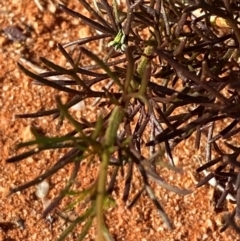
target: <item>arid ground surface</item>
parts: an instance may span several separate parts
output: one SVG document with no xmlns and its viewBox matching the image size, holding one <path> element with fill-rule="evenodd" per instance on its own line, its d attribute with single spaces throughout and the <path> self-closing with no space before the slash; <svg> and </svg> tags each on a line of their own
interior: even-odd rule
<svg viewBox="0 0 240 241">
<path fill-rule="evenodd" d="M 56 44 L 69 42 L 93 34 L 81 22 L 55 9 L 55 5 L 47 4 L 48 0 L 41 1 L 45 10 L 42 13 L 33 0 L 6 0 L 0 2 L 0 29 L 6 31 L 1 33 L 0 38 L 0 144 L 1 155 L 0 176 L 0 240 L 10 241 L 55 240 L 69 224 L 55 213 L 51 214 L 54 220 L 50 223 L 41 217 L 43 209 L 42 201 L 36 197 L 34 187 L 30 188 L 23 192 L 8 196 L 10 188 L 31 180 L 51 166 L 63 154 L 51 151 L 47 151 L 41 154 L 15 164 L 6 164 L 6 159 L 16 154 L 15 145 L 20 142 L 31 139 L 30 127 L 33 125 L 39 127 L 47 133 L 54 136 L 59 131 L 66 133 L 69 127 L 67 124 L 57 130 L 57 122 L 50 117 L 35 119 L 16 119 L 14 114 L 28 113 L 56 106 L 54 99 L 57 92 L 49 88 L 32 84 L 32 80 L 21 73 L 16 62 L 26 60 L 44 69 L 38 58 L 42 56 L 63 66 L 67 62 L 57 49 Z M 170 232 L 163 225 L 162 221 L 150 200 L 144 195 L 132 210 L 127 210 L 121 200 L 121 192 L 124 180 L 122 176 L 118 178 L 119 189 L 114 192 L 118 207 L 108 211 L 106 219 L 111 233 L 116 240 L 136 241 L 179 240 L 201 241 L 206 240 L 220 241 L 235 240 L 240 240 L 233 230 L 229 229 L 223 233 L 219 232 L 223 213 L 215 214 L 211 203 L 213 190 L 209 185 L 199 189 L 195 189 L 195 182 L 201 178 L 194 173 L 198 163 L 195 157 L 204 158 L 204 149 L 198 152 L 194 150 L 193 137 L 188 140 L 179 146 L 173 153 L 177 165 L 185 170 L 183 175 L 175 174 L 165 169 L 161 170 L 161 175 L 171 183 L 181 187 L 193 190 L 192 194 L 183 197 L 165 190 L 153 184 L 157 196 L 165 208 L 174 225 L 174 230 Z M 55 197 L 66 182 L 68 176 L 71 171 L 71 167 L 67 167 L 49 180 L 51 187 L 47 198 L 51 200 Z M 78 186 L 82 188 L 89 186 L 99 170 L 95 162 L 87 171 L 83 163 Z M 75 115 L 83 115 L 90 120 L 94 117 L 95 110 L 86 103 L 86 109 Z M 77 0 L 65 1 L 69 7 L 82 13 L 86 14 Z M 20 32 L 17 37 L 12 35 L 5 29 L 10 26 L 18 27 Z M 82 227 L 78 227 L 66 240 L 77 240 L 77 235 Z M 95 240 L 95 231 L 93 227 L 85 240 Z M 139 174 L 135 174 L 134 179 L 134 190 L 138 189 L 140 184 L 138 180 Z M 97 53 L 101 51 L 98 46 L 92 44 L 91 49 Z M 68 201 L 66 198 L 61 204 L 60 208 L 65 207 Z M 230 204 L 225 207 L 225 212 L 233 208 Z M 80 208 L 68 215 L 77 215 Z M 61 94 L 63 100 L 69 97 Z M 22 222 L 22 226 L 16 224 Z"/>
</svg>

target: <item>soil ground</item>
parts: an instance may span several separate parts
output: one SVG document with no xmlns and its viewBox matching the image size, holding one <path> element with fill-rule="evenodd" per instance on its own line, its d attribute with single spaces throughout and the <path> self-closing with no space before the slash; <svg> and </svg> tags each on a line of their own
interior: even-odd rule
<svg viewBox="0 0 240 241">
<path fill-rule="evenodd" d="M 0 146 L 1 154 L 0 177 L 0 240 L 10 241 L 55 240 L 68 225 L 63 219 L 53 213 L 53 223 L 41 218 L 43 207 L 42 201 L 37 198 L 33 187 L 8 197 L 9 189 L 31 180 L 45 171 L 48 167 L 52 166 L 62 153 L 48 151 L 16 164 L 6 164 L 5 160 L 17 153 L 14 147 L 17 143 L 31 139 L 30 127 L 34 125 L 53 135 L 58 131 L 56 127 L 57 122 L 50 118 L 28 119 L 15 119 L 16 114 L 35 112 L 42 109 L 49 109 L 55 105 L 54 97 L 58 92 L 48 88 L 32 84 L 32 80 L 24 75 L 17 66 L 17 62 L 26 59 L 43 68 L 38 58 L 44 57 L 60 65 L 64 65 L 66 61 L 56 48 L 57 43 L 66 43 L 92 34 L 79 20 L 69 17 L 55 9 L 56 4 L 51 5 L 49 0 L 42 1 L 45 11 L 41 12 L 33 0 L 5 0 L 0 3 L 0 29 L 6 31 L 0 35 Z M 184 175 L 177 175 L 163 169 L 161 175 L 175 185 L 193 190 L 192 194 L 184 197 L 166 191 L 155 185 L 156 194 L 172 221 L 175 229 L 170 232 L 164 226 L 151 201 L 144 195 L 132 210 L 126 210 L 125 204 L 120 201 L 124 179 L 119 176 L 119 190 L 115 192 L 118 206 L 108 211 L 106 219 L 111 233 L 115 240 L 138 241 L 179 241 L 187 240 L 196 241 L 210 240 L 217 241 L 240 240 L 233 230 L 229 229 L 223 233 L 219 232 L 223 213 L 215 214 L 211 201 L 213 191 L 212 187 L 206 186 L 196 190 L 194 180 L 195 170 L 198 166 L 195 157 L 204 158 L 203 150 L 196 152 L 192 137 L 176 149 L 174 153 L 176 164 L 184 169 Z M 47 197 L 51 200 L 55 197 L 66 182 L 68 176 L 71 171 L 71 167 L 67 167 L 51 178 L 50 182 L 51 188 Z M 79 187 L 83 188 L 89 185 L 98 171 L 97 167 L 93 164 L 90 171 L 86 172 L 83 167 Z M 77 0 L 65 1 L 69 7 L 82 13 L 86 14 Z M 81 227 L 78 227 L 66 240 L 76 240 Z M 93 115 L 91 107 L 87 107 L 86 111 L 82 114 L 91 120 Z M 5 29 L 10 26 L 17 26 L 19 31 L 15 35 Z M 95 240 L 95 231 L 93 227 L 85 240 Z M 140 184 L 135 174 L 134 189 L 138 189 Z M 67 125 L 61 129 L 62 134 L 68 130 Z M 61 207 L 65 206 L 68 200 L 61 202 Z M 231 205 L 227 205 L 224 211 L 231 209 Z M 63 99 L 69 97 L 62 95 Z M 91 46 L 97 49 L 99 46 Z M 24 224 L 19 226 L 17 223 Z"/>
</svg>

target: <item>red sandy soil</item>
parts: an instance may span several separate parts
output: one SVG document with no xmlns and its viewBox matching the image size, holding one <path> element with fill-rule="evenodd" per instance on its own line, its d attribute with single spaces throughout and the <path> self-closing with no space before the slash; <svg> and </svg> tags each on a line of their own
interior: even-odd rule
<svg viewBox="0 0 240 241">
<path fill-rule="evenodd" d="M 33 125 L 39 127 L 52 136 L 58 132 L 56 127 L 57 123 L 50 118 L 28 119 L 16 119 L 14 114 L 29 113 L 56 106 L 54 98 L 57 92 L 49 88 L 33 85 L 32 80 L 24 75 L 17 66 L 17 62 L 23 57 L 36 64 L 41 63 L 38 58 L 42 56 L 60 65 L 67 64 L 65 59 L 56 48 L 56 43 L 66 43 L 90 35 L 91 31 L 78 20 L 64 14 L 54 8 L 55 5 L 48 4 L 48 0 L 42 1 L 45 12 L 39 10 L 33 0 L 6 0 L 0 3 L 0 30 L 10 26 L 18 26 L 28 38 L 21 42 L 11 40 L 4 34 L 0 35 L 0 146 L 1 154 L 0 177 L 0 240 L 10 241 L 55 240 L 69 224 L 53 213 L 54 222 L 50 225 L 46 220 L 41 218 L 43 209 L 42 202 L 35 195 L 35 188 L 31 187 L 25 191 L 8 196 L 9 189 L 31 180 L 51 166 L 63 154 L 52 151 L 47 151 L 16 164 L 6 164 L 6 159 L 16 154 L 15 145 L 20 142 L 31 139 L 30 127 Z M 124 181 L 123 177 L 118 177 L 119 189 L 115 191 L 114 196 L 117 200 L 117 207 L 108 211 L 106 218 L 111 233 L 115 240 L 138 241 L 154 241 L 161 240 L 182 241 L 186 240 L 195 241 L 211 240 L 215 241 L 240 240 L 233 230 L 229 229 L 223 233 L 219 232 L 223 213 L 217 214 L 213 212 L 212 199 L 213 187 L 207 186 L 199 189 L 195 189 L 194 175 L 198 181 L 200 177 L 195 175 L 195 170 L 198 165 L 194 157 L 204 158 L 204 149 L 199 152 L 194 151 L 193 139 L 191 138 L 174 151 L 175 160 L 178 166 L 182 167 L 184 171 L 183 175 L 173 173 L 165 169 L 161 170 L 161 175 L 172 183 L 183 188 L 192 189 L 193 193 L 184 197 L 167 191 L 152 183 L 158 197 L 172 221 L 175 229 L 170 232 L 164 226 L 162 221 L 150 200 L 144 195 L 131 210 L 127 210 L 121 199 L 121 192 L 123 188 Z M 55 197 L 66 182 L 72 168 L 68 166 L 50 179 L 51 188 L 47 197 L 51 200 Z M 86 173 L 83 164 L 79 188 L 87 187 L 92 182 L 99 168 L 94 163 Z M 65 1 L 69 7 L 82 13 L 86 14 L 77 0 Z M 92 107 L 87 107 L 83 114 L 88 119 L 94 118 Z M 77 235 L 82 227 L 78 227 L 66 240 L 77 240 Z M 95 228 L 93 227 L 85 240 L 95 240 Z M 134 189 L 137 190 L 140 186 L 137 172 L 134 176 Z M 60 129 L 61 133 L 66 133 L 69 129 L 69 125 L 65 125 Z M 22 220 L 25 227 L 21 228 L 14 224 L 18 220 Z M 61 208 L 67 204 L 68 200 L 64 200 L 61 204 Z M 228 204 L 224 211 L 233 208 Z M 66 100 L 68 96 L 61 94 L 62 98 Z M 97 45 L 92 47 L 99 51 Z M 72 213 L 68 215 L 77 215 L 77 213 Z"/>
</svg>

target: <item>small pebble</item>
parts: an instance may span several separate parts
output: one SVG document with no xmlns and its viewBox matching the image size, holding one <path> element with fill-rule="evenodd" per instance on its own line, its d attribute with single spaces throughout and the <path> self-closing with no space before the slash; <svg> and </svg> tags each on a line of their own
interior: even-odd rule
<svg viewBox="0 0 240 241">
<path fill-rule="evenodd" d="M 15 223 L 17 226 L 18 227 L 22 230 L 25 229 L 25 224 L 23 219 L 17 219 L 15 222 Z"/>
<path fill-rule="evenodd" d="M 50 186 L 48 182 L 45 180 L 42 181 L 42 182 L 37 185 L 37 189 L 35 193 L 35 194 L 38 198 L 43 199 L 47 196 Z"/>
<path fill-rule="evenodd" d="M 16 41 L 25 41 L 27 38 L 18 27 L 14 26 L 9 26 L 4 29 L 3 30 L 3 31 L 7 37 L 11 40 Z"/>
<path fill-rule="evenodd" d="M 81 101 L 79 102 L 70 108 L 73 110 L 78 111 L 86 109 L 85 108 L 85 102 L 83 101 Z"/>
</svg>

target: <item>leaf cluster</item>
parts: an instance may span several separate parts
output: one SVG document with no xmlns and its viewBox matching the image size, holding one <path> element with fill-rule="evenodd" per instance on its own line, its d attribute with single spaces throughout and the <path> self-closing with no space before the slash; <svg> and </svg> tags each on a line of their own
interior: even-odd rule
<svg viewBox="0 0 240 241">
<path fill-rule="evenodd" d="M 73 97 L 66 103 L 62 103 L 59 96 L 56 97 L 57 108 L 33 113 L 26 113 L 16 116 L 20 118 L 36 118 L 51 115 L 55 118 L 67 119 L 74 129 L 66 135 L 58 137 L 46 137 L 33 130 L 35 140 L 20 144 L 17 148 L 38 146 L 22 154 L 8 159 L 9 163 L 17 162 L 48 149 L 70 148 L 68 152 L 43 174 L 30 182 L 13 189 L 11 193 L 23 190 L 51 176 L 70 163 L 75 166 L 66 186 L 44 212 L 44 216 L 51 212 L 67 194 L 71 192 L 71 187 L 81 168 L 81 161 L 97 156 L 99 163 L 99 174 L 92 187 L 81 198 L 91 204 L 85 213 L 74 221 L 58 240 L 63 240 L 73 229 L 79 223 L 87 221 L 78 240 L 82 240 L 91 226 L 92 220 L 97 217 L 98 240 L 113 240 L 104 222 L 104 206 L 114 189 L 117 175 L 122 173 L 125 166 L 127 170 L 123 195 L 123 201 L 128 201 L 135 165 L 141 175 L 142 185 L 128 207 L 132 207 L 144 192 L 153 202 L 168 228 L 172 228 L 171 222 L 149 184 L 150 179 L 168 190 L 184 195 L 191 192 L 168 184 L 155 169 L 156 162 L 169 167 L 179 173 L 173 162 L 172 149 L 195 133 L 195 146 L 198 150 L 202 144 L 206 146 L 206 162 L 196 171 L 201 172 L 218 164 L 215 170 L 206 176 L 197 186 L 205 185 L 214 177 L 223 187 L 222 194 L 217 205 L 221 205 L 230 193 L 234 198 L 240 193 L 239 185 L 240 175 L 238 169 L 240 165 L 237 159 L 240 153 L 240 148 L 228 143 L 228 139 L 238 135 L 240 129 L 239 124 L 239 48 L 240 44 L 239 15 L 239 1 L 214 1 L 152 0 L 148 1 L 138 0 L 126 0 L 122 9 L 114 0 L 112 5 L 108 0 L 94 1 L 91 6 L 86 0 L 78 0 L 89 11 L 91 19 L 62 5 L 58 8 L 87 25 L 97 34 L 64 45 L 58 44 L 58 48 L 71 66 L 67 69 L 41 57 L 42 61 L 50 70 L 41 74 L 35 74 L 18 63 L 19 68 L 27 75 L 35 80 L 35 84 L 41 84 L 67 93 Z M 96 121 L 91 122 L 85 119 L 75 119 L 68 110 L 74 105 L 87 99 L 94 100 L 98 108 L 108 107 L 108 113 L 97 117 Z M 107 41 L 106 47 L 109 51 L 102 58 L 85 46 L 100 40 Z M 214 135 L 215 126 L 222 121 L 230 120 L 230 124 Z M 220 139 L 225 140 L 225 144 L 232 152 L 226 153 L 217 145 Z M 74 46 L 78 51 L 78 56 L 74 58 L 67 49 Z M 96 65 L 83 65 L 80 60 L 84 56 L 90 62 L 94 61 Z M 109 168 L 114 169 L 109 183 L 106 182 Z M 104 82 L 106 87 L 97 91 L 92 88 Z M 219 157 L 212 160 L 213 147 Z M 145 134 L 150 138 L 146 144 L 143 140 Z M 47 79 L 54 76 L 63 78 L 54 80 Z M 159 145 L 164 145 L 163 152 L 158 149 Z M 202 140 L 202 136 L 207 136 L 207 143 Z M 164 163 L 163 158 L 164 154 L 169 163 Z M 239 213 L 240 203 L 234 212 Z M 234 226 L 232 219 L 226 223 Z M 66 75 L 69 80 L 63 80 Z"/>
</svg>

